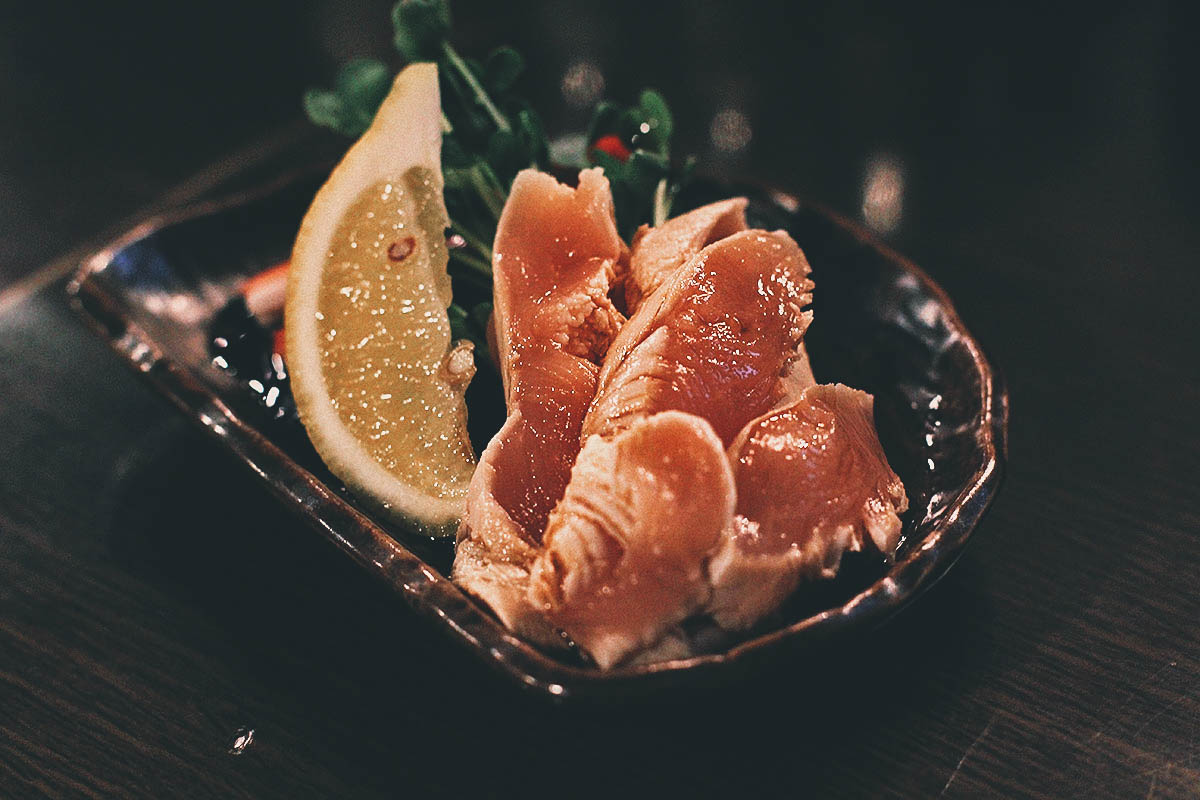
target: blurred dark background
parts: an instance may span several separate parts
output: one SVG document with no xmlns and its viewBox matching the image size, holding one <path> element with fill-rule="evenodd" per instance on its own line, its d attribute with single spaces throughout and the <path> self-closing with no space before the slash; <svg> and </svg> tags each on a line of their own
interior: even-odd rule
<svg viewBox="0 0 1200 800">
<path fill-rule="evenodd" d="M 761 177 L 868 223 L 942 282 L 1004 364 L 1006 343 L 1082 329 L 1083 319 L 1137 317 L 1142 324 L 1122 332 L 1131 347 L 1182 354 L 1190 345 L 1177 328 L 1197 296 L 1200 114 L 1195 86 L 1200 74 L 1197 5 L 1179 2 L 970 5 L 954 2 L 635 2 L 489 2 L 458 0 L 452 4 L 460 50 L 480 55 L 499 43 L 515 44 L 528 58 L 524 87 L 554 135 L 579 131 L 588 116 L 576 106 L 600 94 L 627 100 L 646 85 L 662 89 L 677 115 L 678 151 L 698 154 L 706 168 Z M 339 63 L 360 55 L 391 58 L 389 0 L 213 3 L 0 3 L 0 287 L 117 223 L 215 160 L 237 152 L 248 158 L 286 131 L 305 132 L 299 101 L 305 88 L 329 82 Z M 1061 317 L 1030 321 L 1021 312 L 1033 298 L 1052 299 Z"/>
<path fill-rule="evenodd" d="M 1200 128 L 1195 81 L 1199 75 L 1194 4 L 1008 4 L 824 2 L 492 2 L 454 2 L 460 50 L 480 54 L 500 42 L 518 46 L 532 64 L 523 85 L 554 133 L 577 130 L 586 118 L 567 101 L 597 91 L 626 100 L 645 84 L 662 89 L 678 115 L 679 150 L 698 153 L 707 165 L 756 174 L 861 218 L 865 178 L 881 164 L 899 169 L 903 214 L 891 235 L 922 262 L 971 263 L 979 254 L 1014 246 L 1044 269 L 1064 269 L 1058 262 L 1089 263 L 1094 279 L 1129 281 L 1152 272 L 1169 282 L 1190 271 L 1200 163 L 1193 150 Z M 389 56 L 389 2 L 215 2 L 206 3 L 0 3 L 0 282 L 8 282 L 98 230 L 97 206 L 116 219 L 217 158 L 298 119 L 301 91 L 330 79 L 338 63 L 357 55 Z"/>
<path fill-rule="evenodd" d="M 809 786 L 819 796 L 1089 796 L 1195 792 L 1200 768 L 1200 652 L 1195 501 L 1200 375 L 1194 307 L 1200 298 L 1197 5 L 1184 3 L 738 2 L 453 1 L 458 45 L 469 54 L 512 43 L 528 58 L 524 89 L 556 135 L 580 130 L 587 116 L 576 106 L 599 94 L 628 100 L 644 85 L 662 89 L 677 115 L 678 151 L 698 153 L 706 168 L 763 178 L 864 222 L 940 281 L 1008 379 L 1013 405 L 1010 476 L 961 563 L 926 598 L 864 644 L 707 697 L 664 698 L 667 709 L 560 712 L 507 692 L 311 535 L 280 519 L 276 503 L 132 377 L 62 309 L 60 288 L 18 308 L 26 278 L 221 161 L 229 168 L 307 133 L 299 98 L 352 56 L 390 56 L 389 2 L 69 3 L 0 1 L 0 311 L 9 308 L 0 358 L 0 536 L 0 762 L 16 785 L 159 796 L 501 794 L 549 788 L 563 794 L 758 794 Z M 225 752 L 238 726 L 256 727 L 258 738 L 239 761 Z M 78 385 L 52 354 L 61 352 L 95 361 Z M 94 486 L 79 504 L 68 489 Z"/>
<path fill-rule="evenodd" d="M 1143 348 L 1179 346 L 1175 321 L 1196 297 L 1200 163 L 1196 80 L 1200 77 L 1195 4 L 1162 2 L 972 5 L 953 2 L 602 2 L 458 2 L 453 3 L 460 50 L 480 55 L 501 42 L 518 46 L 531 66 L 523 85 L 554 135 L 581 130 L 588 114 L 574 106 L 599 94 L 629 100 L 644 85 L 662 89 L 677 115 L 678 151 L 697 153 L 706 167 L 758 176 L 867 222 L 935 275 L 965 307 L 1004 300 L 1016 319 L 1029 294 L 1054 294 L 1068 331 L 1077 315 L 1121 316 L 1133 305 L 1150 328 L 1129 332 Z M 337 65 L 355 56 L 392 57 L 388 1 L 215 2 L 206 3 L 0 3 L 0 287 L 99 233 L 215 160 L 271 142 L 282 127 L 303 131 L 299 100 L 305 88 L 330 81 Z M 974 279 L 979 270 L 995 269 L 1006 278 L 1004 292 Z M 1089 286 L 1121 283 L 1127 290 L 1100 298 Z M 871 186 L 886 204 L 871 210 Z"/>
</svg>

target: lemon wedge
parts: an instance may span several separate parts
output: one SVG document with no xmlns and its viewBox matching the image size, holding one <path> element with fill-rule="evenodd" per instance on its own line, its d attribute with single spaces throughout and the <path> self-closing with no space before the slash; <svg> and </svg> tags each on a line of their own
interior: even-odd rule
<svg viewBox="0 0 1200 800">
<path fill-rule="evenodd" d="M 452 300 L 444 232 L 449 223 L 442 196 L 440 98 L 435 64 L 410 64 L 398 75 L 373 122 L 321 187 L 302 223 L 293 249 L 285 309 L 288 365 L 298 411 L 312 443 L 325 463 L 354 493 L 388 517 L 431 534 L 451 533 L 461 515 L 475 459 L 467 432 L 464 392 L 475 368 L 470 343 L 452 344 L 447 308 Z"/>
</svg>

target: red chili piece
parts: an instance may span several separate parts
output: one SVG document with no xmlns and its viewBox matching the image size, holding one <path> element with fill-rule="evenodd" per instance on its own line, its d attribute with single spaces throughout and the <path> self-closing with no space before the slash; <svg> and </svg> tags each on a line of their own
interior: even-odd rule
<svg viewBox="0 0 1200 800">
<path fill-rule="evenodd" d="M 622 162 L 627 161 L 631 154 L 630 150 L 618 136 L 610 134 L 598 138 L 591 144 L 590 151 L 600 151 Z"/>
</svg>

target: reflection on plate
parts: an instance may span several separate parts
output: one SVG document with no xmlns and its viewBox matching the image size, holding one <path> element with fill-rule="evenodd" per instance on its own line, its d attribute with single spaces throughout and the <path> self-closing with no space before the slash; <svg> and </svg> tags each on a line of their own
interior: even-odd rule
<svg viewBox="0 0 1200 800">
<path fill-rule="evenodd" d="M 386 526 L 364 514 L 314 455 L 300 431 L 272 421 L 249 393 L 209 362 L 208 323 L 246 277 L 287 257 L 298 223 L 325 174 L 321 170 L 290 175 L 254 191 L 145 222 L 86 260 L 69 288 L 75 305 L 121 356 L 251 470 L 300 517 L 486 663 L 528 688 L 559 698 L 649 690 L 681 680 L 705 677 L 800 651 L 853 629 L 869 629 L 903 607 L 951 567 L 999 486 L 1005 459 L 1007 397 L 1002 384 L 940 288 L 912 264 L 879 244 L 854 224 L 787 195 L 754 187 L 701 182 L 679 201 L 681 209 L 735 194 L 750 196 L 749 219 L 757 227 L 788 229 L 813 266 L 815 321 L 805 340 L 817 375 L 873 392 L 879 431 L 889 458 L 907 488 L 911 504 L 898 557 L 892 566 L 848 558 L 837 581 L 803 588 L 785 608 L 736 642 L 712 642 L 712 651 L 685 659 L 599 671 L 571 655 L 544 652 L 514 637 L 447 578 L 453 545 Z"/>
</svg>

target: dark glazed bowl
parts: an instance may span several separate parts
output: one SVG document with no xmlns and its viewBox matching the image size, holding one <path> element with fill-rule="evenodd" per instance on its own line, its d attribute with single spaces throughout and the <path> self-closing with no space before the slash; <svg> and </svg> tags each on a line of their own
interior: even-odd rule
<svg viewBox="0 0 1200 800">
<path fill-rule="evenodd" d="M 282 178 L 254 191 L 144 222 L 85 260 L 69 289 L 74 305 L 125 360 L 244 464 L 297 515 L 486 664 L 533 691 L 558 698 L 640 692 L 691 679 L 719 676 L 725 669 L 788 657 L 854 630 L 869 631 L 934 583 L 953 564 L 1000 485 L 1005 459 L 1007 398 L 1003 385 L 940 288 L 917 267 L 880 244 L 853 223 L 783 193 L 743 186 L 703 182 L 683 198 L 685 207 L 740 193 L 751 197 L 750 220 L 757 226 L 787 229 L 807 252 L 815 280 L 814 321 L 806 340 L 818 380 L 842 382 L 874 393 L 881 440 L 911 499 L 900 550 L 892 565 L 849 557 L 838 580 L 801 591 L 789 605 L 739 641 L 708 641 L 702 654 L 690 658 L 600 671 L 570 654 L 546 653 L 516 638 L 447 578 L 452 545 L 386 526 L 363 512 L 315 456 L 301 433 L 268 420 L 246 388 L 212 365 L 208 349 L 208 324 L 244 278 L 287 257 L 297 226 L 325 172 L 311 170 Z"/>
</svg>

